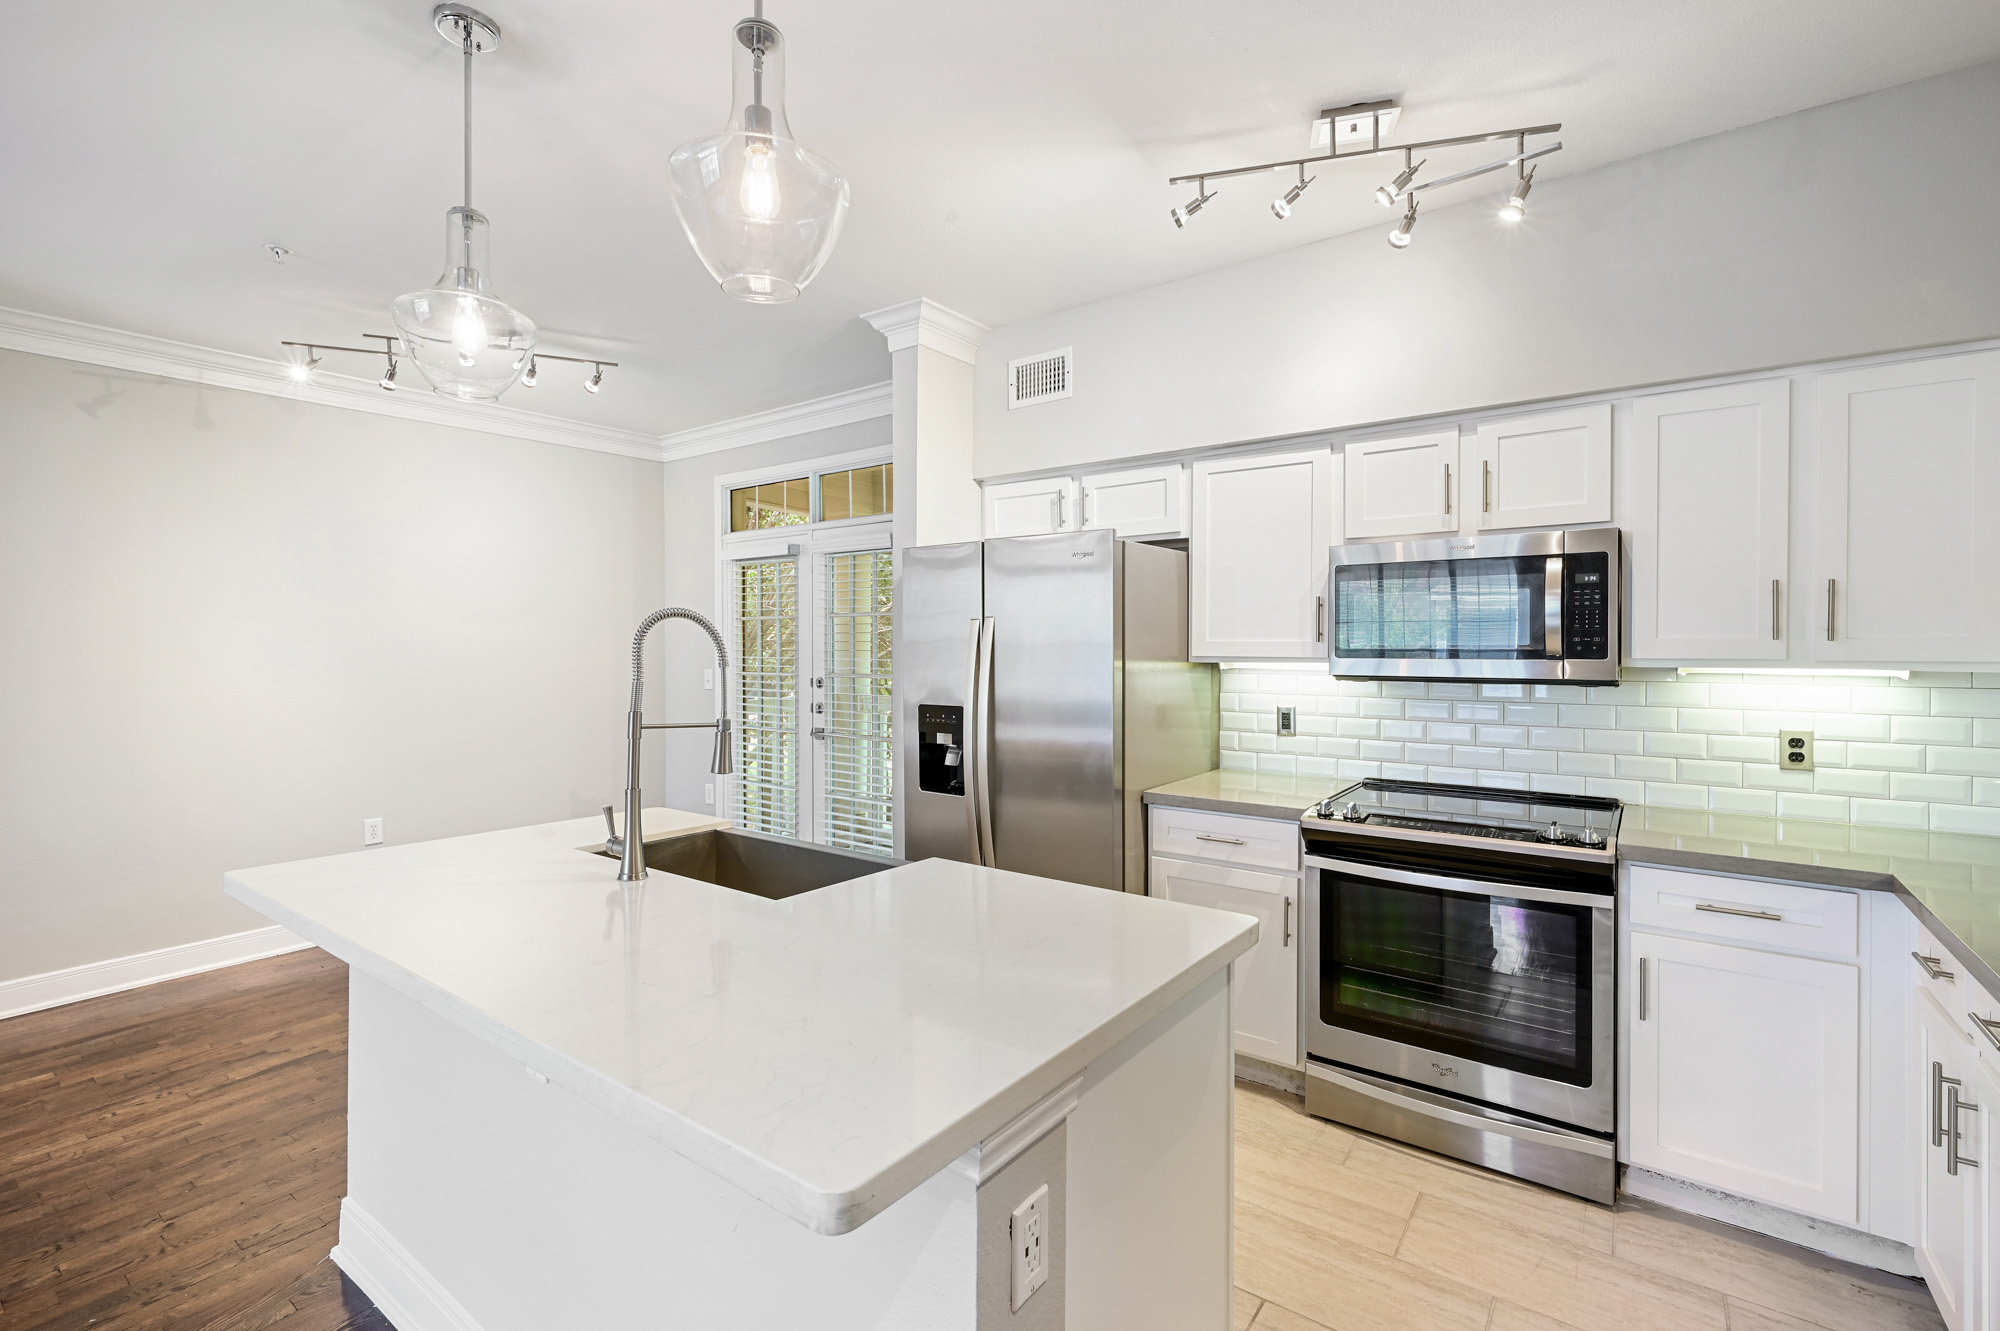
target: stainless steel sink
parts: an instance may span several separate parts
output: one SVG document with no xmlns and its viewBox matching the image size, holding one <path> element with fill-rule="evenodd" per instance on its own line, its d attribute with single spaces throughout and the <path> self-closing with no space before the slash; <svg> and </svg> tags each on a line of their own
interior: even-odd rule
<svg viewBox="0 0 2000 1331">
<path fill-rule="evenodd" d="M 773 900 L 779 899 L 895 867 L 905 861 L 735 829 L 712 829 L 645 843 L 644 861 L 649 870 L 688 877 Z"/>
</svg>

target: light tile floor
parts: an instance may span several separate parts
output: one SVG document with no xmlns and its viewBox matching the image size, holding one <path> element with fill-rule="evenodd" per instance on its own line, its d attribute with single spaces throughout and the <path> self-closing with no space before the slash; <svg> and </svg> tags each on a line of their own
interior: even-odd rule
<svg viewBox="0 0 2000 1331">
<path fill-rule="evenodd" d="M 1943 1325 L 1924 1286 L 1636 1201 L 1611 1210 L 1306 1116 L 1298 1097 L 1239 1083 L 1236 1108 L 1236 1331 L 1906 1331 L 1936 1331 Z"/>
</svg>

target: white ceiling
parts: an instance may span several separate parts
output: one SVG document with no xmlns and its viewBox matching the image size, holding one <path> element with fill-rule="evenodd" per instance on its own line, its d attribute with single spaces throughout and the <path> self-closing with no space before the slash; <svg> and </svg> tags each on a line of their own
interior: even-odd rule
<svg viewBox="0 0 2000 1331">
<path fill-rule="evenodd" d="M 791 125 L 850 178 L 854 203 L 839 249 L 801 301 L 753 308 L 718 294 L 677 228 L 663 168 L 673 146 L 718 127 L 728 108 L 730 29 L 744 0 L 483 0 L 507 37 L 475 70 L 475 203 L 491 217 L 497 289 L 541 324 L 545 349 L 621 360 L 596 399 L 553 371 L 540 389 L 510 391 L 507 404 L 615 427 L 663 434 L 884 379 L 889 360 L 859 313 L 920 294 L 997 325 L 1390 220 L 1368 196 L 1381 172 L 1364 163 L 1326 170 L 1288 223 L 1270 216 L 1268 179 L 1233 182 L 1187 232 L 1171 227 L 1166 175 L 1303 152 L 1307 118 L 1321 106 L 1393 95 L 1407 106 L 1397 138 L 1406 141 L 1561 120 L 1566 150 L 1543 164 L 1537 193 L 1560 189 L 1561 176 L 1607 161 L 2000 56 L 2000 6 L 1989 0 L 1678 0 L 1664 5 L 1602 0 L 1340 0 L 1014 0 L 1006 4 L 767 1 L 790 42 Z M 276 356 L 279 338 L 350 341 L 388 327 L 389 300 L 436 277 L 459 168 L 457 57 L 429 27 L 430 0 L 205 0 L 199 5 L 10 2 L 0 63 L 0 304 L 246 353 Z M 1425 201 L 1433 207 L 1505 187 L 1472 182 Z M 1432 173 L 1483 160 L 1475 147 L 1437 156 Z M 270 241 L 294 251 L 280 267 L 261 248 Z"/>
</svg>

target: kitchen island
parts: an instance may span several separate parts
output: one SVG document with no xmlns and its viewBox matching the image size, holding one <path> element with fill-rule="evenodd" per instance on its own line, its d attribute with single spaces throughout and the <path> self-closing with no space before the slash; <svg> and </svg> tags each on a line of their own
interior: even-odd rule
<svg viewBox="0 0 2000 1331">
<path fill-rule="evenodd" d="M 1224 1327 L 1230 1302 L 1230 963 L 1256 941 L 1250 918 L 946 861 L 906 864 L 776 901 L 657 870 L 642 883 L 620 885 L 596 820 L 584 819 L 228 873 L 225 890 L 350 964 L 349 1182 L 335 1258 L 403 1331 L 511 1331 L 554 1326 L 915 1328 Z M 1045 1282 L 1015 1311 L 1011 1294 L 1009 1217 L 1044 1185 Z M 651 809 L 647 839 L 700 832 L 717 820 Z"/>
</svg>

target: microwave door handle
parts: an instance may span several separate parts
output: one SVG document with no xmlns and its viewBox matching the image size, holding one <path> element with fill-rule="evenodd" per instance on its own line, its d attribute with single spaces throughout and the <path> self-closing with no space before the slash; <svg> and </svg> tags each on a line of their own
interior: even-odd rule
<svg viewBox="0 0 2000 1331">
<path fill-rule="evenodd" d="M 1544 610 L 1545 656 L 1549 659 L 1561 659 L 1563 652 L 1563 557 L 1550 555 L 1545 566 Z"/>
</svg>

